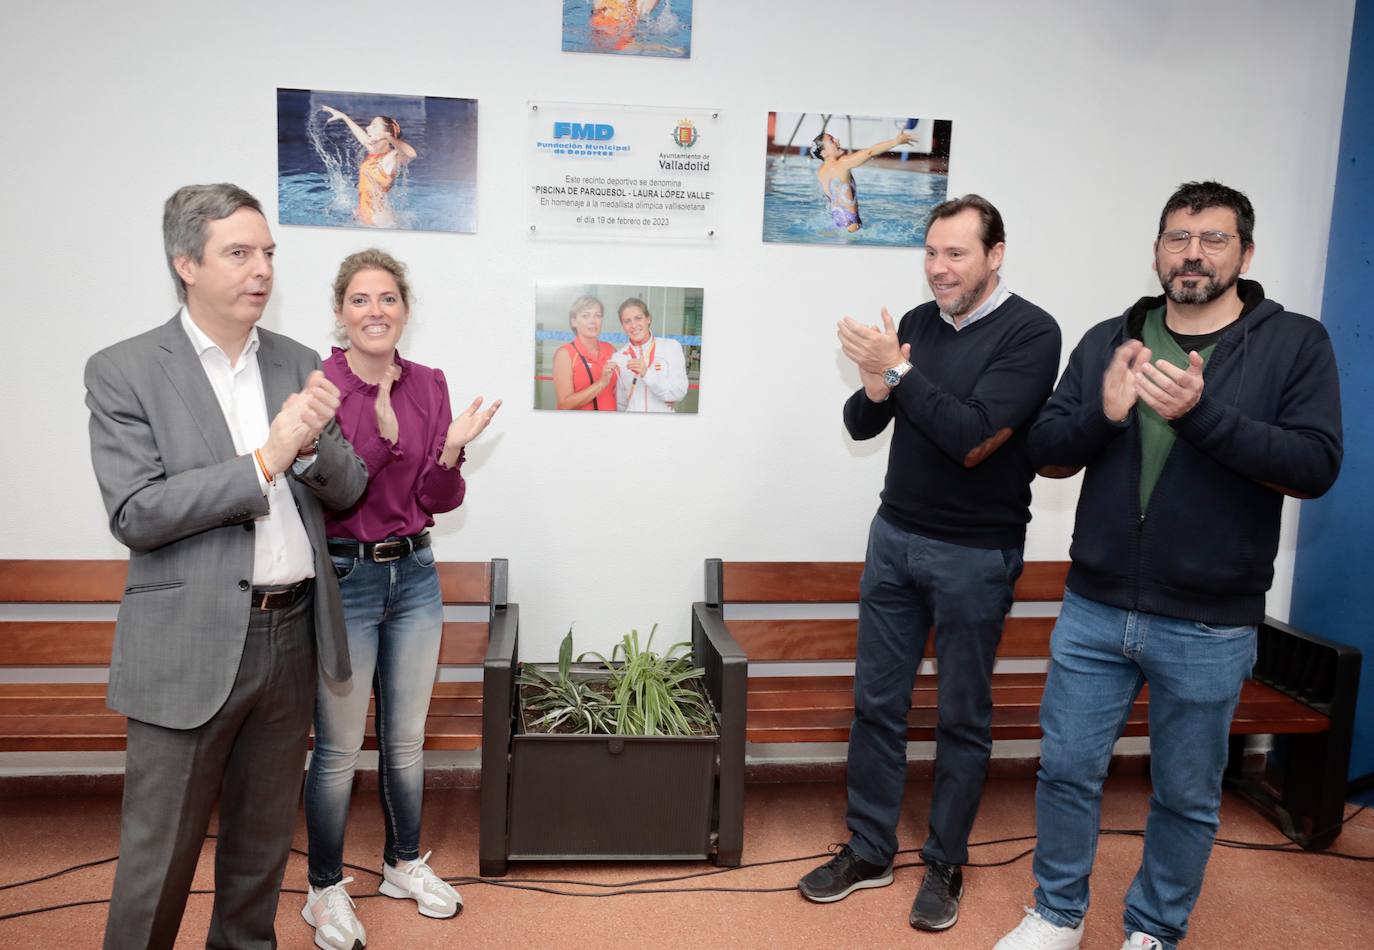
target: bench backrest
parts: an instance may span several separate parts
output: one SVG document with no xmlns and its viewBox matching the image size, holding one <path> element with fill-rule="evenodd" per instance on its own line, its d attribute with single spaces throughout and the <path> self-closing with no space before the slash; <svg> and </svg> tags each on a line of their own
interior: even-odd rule
<svg viewBox="0 0 1374 950">
<path fill-rule="evenodd" d="M 706 563 L 706 602 L 712 606 L 746 605 L 770 605 L 783 615 L 791 605 L 857 604 L 863 562 L 751 562 L 710 559 Z M 752 661 L 851 660 L 856 656 L 857 619 L 799 618 L 726 618 L 729 632 Z M 1014 614 L 1007 619 L 997 656 L 1009 658 L 1047 657 L 1055 617 Z M 1015 589 L 1016 604 L 1061 602 L 1069 561 L 1028 561 Z M 927 643 L 927 656 L 933 656 L 933 637 Z"/>
<path fill-rule="evenodd" d="M 34 560 L 0 559 L 0 604 L 67 605 L 116 605 L 121 601 L 127 576 L 127 560 Z M 0 619 L 0 667 L 43 666 L 109 666 L 115 626 L 113 619 L 91 620 L 63 619 L 60 611 L 41 610 L 42 619 Z M 488 562 L 441 562 L 437 565 L 444 604 L 448 606 L 484 606 L 491 610 L 507 606 L 507 563 L 503 558 Z M 439 662 L 441 666 L 480 666 L 487 648 L 489 620 L 445 621 Z"/>
</svg>

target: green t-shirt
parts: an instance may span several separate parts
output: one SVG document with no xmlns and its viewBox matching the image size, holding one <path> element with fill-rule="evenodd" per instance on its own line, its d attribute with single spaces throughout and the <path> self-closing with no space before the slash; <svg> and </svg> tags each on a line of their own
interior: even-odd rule
<svg viewBox="0 0 1374 950">
<path fill-rule="evenodd" d="M 1142 460 L 1140 484 L 1140 502 L 1142 514 L 1147 510 L 1149 500 L 1177 436 L 1170 423 L 1139 399 L 1136 406 L 1140 425 Z M 1165 307 L 1160 307 L 1147 313 L 1142 332 L 1143 342 L 1151 351 L 1153 360 L 1164 359 L 1181 369 L 1186 369 L 1189 364 L 1188 353 L 1178 343 L 1165 325 Z M 1214 342 L 1197 351 L 1204 361 L 1209 359 L 1215 347 Z"/>
</svg>

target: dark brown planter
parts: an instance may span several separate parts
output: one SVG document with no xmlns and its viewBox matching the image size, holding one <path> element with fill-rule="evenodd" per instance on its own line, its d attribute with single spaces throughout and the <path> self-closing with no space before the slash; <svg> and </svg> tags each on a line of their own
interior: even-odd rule
<svg viewBox="0 0 1374 950">
<path fill-rule="evenodd" d="M 523 734 L 512 737 L 508 857 L 513 860 L 621 859 L 705 859 L 712 854 L 711 824 L 718 737 L 683 737 L 595 736 Z"/>
<path fill-rule="evenodd" d="M 693 620 L 693 648 L 696 661 L 706 669 L 703 685 L 718 715 L 719 735 L 700 737 L 595 736 L 527 734 L 519 727 L 518 689 L 513 681 L 519 664 L 517 634 L 513 629 L 491 644 L 485 664 L 480 869 L 483 876 L 505 875 L 510 860 L 711 860 L 722 866 L 737 866 L 742 858 L 743 742 L 745 656 L 724 630 Z"/>
</svg>

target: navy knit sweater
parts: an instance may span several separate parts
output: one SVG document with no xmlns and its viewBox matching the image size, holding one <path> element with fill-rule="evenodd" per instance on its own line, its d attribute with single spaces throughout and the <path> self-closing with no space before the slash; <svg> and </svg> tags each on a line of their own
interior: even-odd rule
<svg viewBox="0 0 1374 950">
<path fill-rule="evenodd" d="M 1177 436 L 1149 502 L 1147 515 L 1140 511 L 1141 453 L 1137 413 L 1116 425 L 1104 415 L 1101 399 L 1102 376 L 1116 348 L 1130 338 L 1139 338 L 1146 312 L 1164 304 L 1163 297 L 1143 298 L 1120 316 L 1096 325 L 1075 348 L 1053 396 L 1032 429 L 1029 445 L 1038 470 L 1061 476 L 1086 467 L 1078 505 L 1067 585 L 1073 592 L 1106 604 L 1215 625 L 1257 624 L 1264 616 L 1264 596 L 1272 582 L 1283 496 L 1316 497 L 1333 484 L 1342 460 L 1341 410 L 1336 363 L 1326 331 L 1317 320 L 1283 310 L 1255 281 L 1242 280 L 1237 285 L 1243 304 L 1242 316 L 1223 332 L 1203 370 L 1204 390 L 1198 405 L 1172 424 Z"/>
<path fill-rule="evenodd" d="M 900 341 L 911 344 L 912 368 L 884 402 L 873 403 L 862 388 L 844 406 L 844 422 L 852 438 L 860 441 L 878 435 L 896 418 L 879 515 L 898 527 L 926 537 L 977 548 L 1004 548 L 1022 546 L 1029 517 L 1030 481 L 1035 476 L 1026 441 L 1030 426 L 1052 390 L 1060 353 L 1061 335 L 1051 315 L 1013 293 L 992 312 L 957 332 L 940 317 L 936 303 L 923 304 L 904 315 L 897 330 Z"/>
</svg>

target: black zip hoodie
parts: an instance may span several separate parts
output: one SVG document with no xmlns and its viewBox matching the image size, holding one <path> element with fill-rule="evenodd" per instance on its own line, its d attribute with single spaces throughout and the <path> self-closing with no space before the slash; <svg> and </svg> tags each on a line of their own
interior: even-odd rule
<svg viewBox="0 0 1374 950">
<path fill-rule="evenodd" d="M 1203 370 L 1204 391 L 1196 407 L 1172 423 L 1177 436 L 1144 515 L 1139 504 L 1141 449 L 1136 409 L 1119 425 L 1104 416 L 1101 393 L 1103 375 L 1116 349 L 1130 338 L 1140 339 L 1146 312 L 1164 305 L 1164 296 L 1143 298 L 1121 315 L 1094 326 L 1074 350 L 1056 390 L 1030 431 L 1031 460 L 1040 474 L 1062 477 L 1086 468 L 1077 509 L 1067 587 L 1077 594 L 1109 605 L 1217 625 L 1256 624 L 1264 617 L 1264 596 L 1272 583 L 1283 495 L 1307 498 L 1322 495 L 1335 481 L 1343 454 L 1337 366 L 1327 333 L 1319 321 L 1287 311 L 1265 296 L 1259 283 L 1243 279 L 1236 285 L 1243 304 L 1242 317 L 1224 331 Z"/>
</svg>

